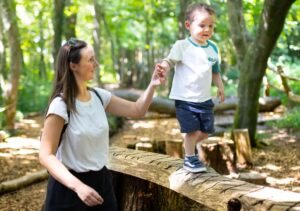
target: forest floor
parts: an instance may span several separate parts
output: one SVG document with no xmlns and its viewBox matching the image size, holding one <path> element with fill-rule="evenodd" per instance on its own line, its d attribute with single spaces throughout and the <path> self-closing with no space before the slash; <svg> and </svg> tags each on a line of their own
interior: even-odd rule
<svg viewBox="0 0 300 211">
<path fill-rule="evenodd" d="M 252 149 L 252 153 L 254 165 L 249 171 L 255 172 L 267 176 L 267 186 L 273 187 L 296 192 L 300 192 L 300 131 L 291 131 L 284 129 L 278 129 L 263 127 L 263 130 L 258 129 L 259 136 L 261 137 L 260 141 L 265 144 L 260 147 Z M 18 178 L 32 172 L 36 172 L 43 169 L 38 160 L 39 137 L 42 126 L 42 116 L 27 118 L 17 125 L 20 130 L 20 135 L 9 138 L 0 143 L 0 183 L 6 181 Z M 111 138 L 111 145 L 125 146 L 141 141 L 154 140 L 158 141 L 163 140 L 168 140 L 181 139 L 180 133 L 176 119 L 167 117 L 161 117 L 157 118 L 135 119 L 126 120 L 124 126 L 116 135 Z M 26 210 L 31 211 L 40 210 L 45 197 L 46 181 L 44 181 L 11 193 L 0 195 L 0 211 L 9 211 L 14 210 L 21 211 Z"/>
</svg>

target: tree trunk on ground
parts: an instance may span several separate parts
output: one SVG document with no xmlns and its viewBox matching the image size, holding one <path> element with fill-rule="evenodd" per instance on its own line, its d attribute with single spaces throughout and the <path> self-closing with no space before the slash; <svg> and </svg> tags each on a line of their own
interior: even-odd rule
<svg viewBox="0 0 300 211">
<path fill-rule="evenodd" d="M 5 112 L 6 122 L 6 126 L 8 130 L 14 130 L 14 123 L 16 111 L 18 94 L 18 88 L 20 75 L 22 64 L 22 54 L 20 44 L 19 32 L 16 13 L 16 8 L 15 1 L 11 0 L 4 0 L 3 5 L 4 16 L 6 20 L 5 21 L 9 24 L 8 29 L 8 39 L 10 47 L 10 57 L 11 55 L 10 64 L 10 73 L 9 77 L 10 77 L 9 81 L 10 85 L 7 87 L 11 87 L 6 91 L 5 101 L 5 105 L 7 108 Z"/>
<path fill-rule="evenodd" d="M 17 179 L 12 180 L 0 183 L 0 195 L 17 190 L 32 184 L 37 182 L 42 181 L 48 178 L 48 174 L 47 170 L 41 170 L 41 171 L 29 174 L 24 176 Z"/>
<path fill-rule="evenodd" d="M 150 106 L 150 111 L 154 111 L 160 113 L 175 115 L 175 106 L 174 101 L 169 99 L 158 97 L 154 97 L 152 104 Z M 259 107 L 260 111 L 273 111 L 276 107 L 280 105 L 281 103 L 280 99 L 276 98 L 272 98 L 266 97 L 268 98 L 261 98 L 260 102 L 259 103 Z M 216 104 L 214 108 L 214 112 L 222 112 L 228 110 L 232 110 L 236 109 L 238 103 L 237 98 L 231 97 L 233 98 L 228 98 L 224 103 L 220 104 Z M 113 92 L 115 95 L 128 100 L 135 101 L 140 97 L 140 93 L 139 91 L 129 90 L 117 90 Z"/>
<path fill-rule="evenodd" d="M 296 0 L 288 0 L 284 1 L 278 0 L 268 0 L 264 1 L 263 11 L 261 13 L 261 17 L 258 29 L 254 39 L 251 43 L 245 43 L 246 37 L 243 17 L 242 0 L 227 0 L 230 27 L 232 38 L 234 44 L 238 55 L 243 55 L 243 57 L 239 57 L 240 79 L 239 77 L 238 94 L 239 101 L 235 118 L 234 128 L 248 128 L 251 142 L 251 146 L 255 146 L 255 139 L 258 111 L 258 105 L 259 93 L 262 81 L 267 65 L 267 61 L 283 28 L 284 22 L 289 9 Z"/>
<path fill-rule="evenodd" d="M 207 173 L 191 173 L 182 168 L 183 160 L 170 156 L 116 147 L 110 147 L 110 159 L 107 167 L 110 169 L 113 176 L 114 185 L 119 205 L 119 210 L 202 210 L 206 210 L 205 206 L 213 210 L 223 211 L 228 210 L 241 210 L 232 208 L 232 200 L 235 200 L 243 210 L 283 210 L 298 210 L 300 199 L 300 193 L 290 192 L 268 187 L 260 186 L 222 176 L 216 173 L 212 168 L 208 168 Z M 196 207 L 191 206 L 196 204 Z"/>
</svg>

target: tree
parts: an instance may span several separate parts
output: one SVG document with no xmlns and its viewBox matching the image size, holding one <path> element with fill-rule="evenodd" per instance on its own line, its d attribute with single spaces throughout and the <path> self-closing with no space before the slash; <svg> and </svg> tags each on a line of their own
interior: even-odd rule
<svg viewBox="0 0 300 211">
<path fill-rule="evenodd" d="M 8 82 L 6 85 L 7 89 L 5 95 L 5 102 L 6 110 L 5 112 L 6 126 L 8 130 L 14 130 L 14 121 L 16 112 L 16 108 L 18 96 L 18 87 L 20 75 L 22 64 L 22 53 L 20 45 L 19 31 L 18 26 L 16 12 L 16 6 L 14 0 L 3 0 L 3 13 L 4 23 L 8 23 L 8 40 L 10 48 L 10 72 Z"/>
<path fill-rule="evenodd" d="M 237 110 L 235 114 L 234 128 L 248 128 L 252 147 L 255 146 L 255 139 L 258 111 L 258 102 L 261 84 L 267 65 L 267 61 L 283 28 L 286 17 L 290 7 L 296 0 L 287 0 L 283 1 L 279 0 L 265 0 L 262 11 L 260 15 L 260 19 L 258 27 L 253 39 L 249 40 L 246 35 L 248 34 L 243 14 L 243 5 L 242 0 L 228 0 L 227 2 L 230 28 L 231 34 L 231 38 L 235 47 L 238 59 L 238 65 L 240 73 L 238 88 L 238 96 L 239 100 Z"/>
<path fill-rule="evenodd" d="M 53 15 L 54 15 L 53 20 L 54 37 L 53 44 L 53 56 L 54 66 L 56 63 L 56 58 L 58 54 L 59 49 L 61 46 L 63 32 L 64 20 L 64 15 L 65 1 L 57 0 L 52 1 L 54 2 Z"/>
<path fill-rule="evenodd" d="M 95 56 L 98 62 L 99 60 L 100 62 L 100 58 L 101 40 L 101 20 L 103 16 L 103 12 L 104 8 L 102 4 L 102 0 L 100 3 L 98 0 L 94 0 L 94 5 L 95 15 L 94 20 L 95 24 L 95 28 L 93 34 L 93 44 L 95 52 Z M 99 66 L 96 70 L 96 74 L 95 81 L 98 86 L 100 86 L 101 82 L 100 77 L 100 68 Z"/>
<path fill-rule="evenodd" d="M 72 37 L 76 37 L 76 26 L 77 18 L 78 6 L 76 2 L 73 1 L 75 0 L 66 0 L 65 2 L 66 14 L 64 19 L 65 23 L 65 24 L 63 25 L 67 27 L 64 27 L 64 35 L 67 40 L 71 38 Z"/>
</svg>

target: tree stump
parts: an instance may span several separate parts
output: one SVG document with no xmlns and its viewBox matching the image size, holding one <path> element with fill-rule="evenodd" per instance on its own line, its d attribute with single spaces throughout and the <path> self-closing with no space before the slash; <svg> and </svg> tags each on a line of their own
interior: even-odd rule
<svg viewBox="0 0 300 211">
<path fill-rule="evenodd" d="M 233 129 L 233 134 L 236 150 L 237 159 L 238 167 L 243 168 L 244 168 L 247 166 L 251 166 L 253 165 L 251 148 L 249 134 L 248 129 L 235 129 L 234 131 Z"/>
<path fill-rule="evenodd" d="M 207 139 L 202 141 L 200 147 L 200 158 L 204 163 L 213 168 L 219 173 L 222 174 L 231 174 L 236 173 L 235 158 L 234 142 L 232 140 L 220 137 L 210 137 Z"/>
<path fill-rule="evenodd" d="M 138 150 L 146 151 L 150 152 L 154 152 L 153 145 L 152 143 L 148 142 L 139 142 L 135 144 L 135 149 Z"/>
<path fill-rule="evenodd" d="M 165 142 L 166 152 L 166 154 L 174 157 L 183 158 L 183 140 L 181 139 L 175 139 L 173 140 L 169 140 Z"/>
</svg>

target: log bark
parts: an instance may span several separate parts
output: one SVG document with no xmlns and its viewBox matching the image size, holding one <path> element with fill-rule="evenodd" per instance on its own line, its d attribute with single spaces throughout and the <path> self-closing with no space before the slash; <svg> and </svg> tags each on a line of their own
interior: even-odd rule
<svg viewBox="0 0 300 211">
<path fill-rule="evenodd" d="M 154 97 L 153 100 L 152 104 L 150 106 L 149 110 L 157 112 L 171 115 L 175 115 L 175 107 L 174 100 L 172 100 L 160 97 Z M 281 100 L 278 98 L 270 97 L 266 97 L 264 98 L 260 98 L 259 103 L 260 112 L 261 111 L 272 111 L 281 104 Z M 230 97 L 225 100 L 225 102 L 220 104 L 216 103 L 214 108 L 214 112 L 221 112 L 229 110 L 235 110 L 238 102 L 238 99 L 235 97 Z M 140 97 L 141 93 L 140 91 L 134 90 L 117 90 L 113 92 L 116 96 L 129 100 L 134 101 L 135 101 Z M 217 99 L 212 101 L 217 102 Z"/>
<path fill-rule="evenodd" d="M 250 183 L 261 185 L 266 185 L 266 177 L 261 175 L 257 173 L 240 173 L 238 179 L 241 180 L 246 181 Z"/>
<path fill-rule="evenodd" d="M 204 211 L 212 211 L 213 209 L 206 207 L 187 197 L 181 195 L 167 188 L 157 185 L 156 184 L 146 180 L 140 179 L 136 177 L 127 175 L 113 171 L 112 170 L 114 188 L 119 204 L 119 210 L 125 211 L 154 210 L 184 210 L 195 211 L 199 210 Z"/>
<path fill-rule="evenodd" d="M 47 170 L 41 170 L 41 171 L 33 173 L 23 176 L 19 178 L 4 182 L 3 181 L 0 185 L 0 195 L 17 190 L 30 185 L 34 183 L 42 181 L 48 178 L 48 174 Z"/>
</svg>

